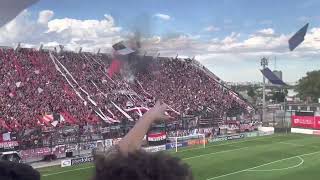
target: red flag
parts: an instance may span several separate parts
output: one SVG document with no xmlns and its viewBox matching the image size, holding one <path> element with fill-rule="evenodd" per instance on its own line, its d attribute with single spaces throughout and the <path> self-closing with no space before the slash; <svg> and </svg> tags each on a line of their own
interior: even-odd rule
<svg viewBox="0 0 320 180">
<path fill-rule="evenodd" d="M 53 118 L 54 120 L 53 115 L 44 115 L 44 116 L 39 118 L 40 122 L 42 122 L 42 124 L 45 124 L 47 126 L 52 126 L 51 122 L 53 122 Z"/>
<path fill-rule="evenodd" d="M 60 113 L 64 120 L 69 123 L 71 124 L 75 124 L 76 122 L 76 120 L 69 112 L 65 111 L 61 113 Z"/>
<path fill-rule="evenodd" d="M 122 63 L 121 65 L 121 61 L 120 61 L 116 59 L 114 59 L 111 64 L 108 70 L 108 74 L 111 79 L 112 77 L 112 76 L 120 71 Z"/>
</svg>

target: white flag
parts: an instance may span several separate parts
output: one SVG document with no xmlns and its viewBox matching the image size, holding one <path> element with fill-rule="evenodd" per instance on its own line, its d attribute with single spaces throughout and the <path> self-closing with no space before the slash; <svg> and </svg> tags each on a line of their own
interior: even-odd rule
<svg viewBox="0 0 320 180">
<path fill-rule="evenodd" d="M 21 87 L 21 82 L 16 82 L 16 87 L 19 87 L 17 88 Z"/>
<path fill-rule="evenodd" d="M 43 89 L 39 87 L 38 90 L 37 88 L 38 93 L 42 93 L 43 91 Z"/>
<path fill-rule="evenodd" d="M 50 124 L 55 127 L 56 127 L 58 123 L 58 121 L 54 121 Z"/>
<path fill-rule="evenodd" d="M 65 119 L 60 113 L 60 122 L 64 122 L 65 120 Z"/>
</svg>

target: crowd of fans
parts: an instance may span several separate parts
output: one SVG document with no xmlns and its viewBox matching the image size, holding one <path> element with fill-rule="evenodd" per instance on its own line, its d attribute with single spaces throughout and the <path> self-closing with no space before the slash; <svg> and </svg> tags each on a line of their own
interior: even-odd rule
<svg viewBox="0 0 320 180">
<path fill-rule="evenodd" d="M 228 113 L 233 115 L 248 112 L 250 106 L 237 95 L 206 74 L 204 70 L 195 65 L 191 60 L 158 57 L 158 58 L 135 55 L 128 58 L 121 70 L 113 75 L 108 74 L 108 70 L 113 60 L 112 55 L 86 53 L 38 51 L 38 50 L 21 48 L 17 49 L 0 48 L 0 133 L 11 132 L 24 132 L 31 129 L 46 131 L 76 124 L 81 127 L 89 124 L 93 125 L 108 126 L 125 122 L 134 123 L 145 110 L 153 106 L 155 99 L 161 99 L 169 105 L 171 109 L 168 113 L 175 118 L 186 115 L 194 115 L 208 108 L 216 117 L 221 117 Z M 46 115 L 53 118 L 44 119 Z M 127 108 L 138 108 L 131 111 Z M 136 110 L 142 108 L 144 110 Z"/>
</svg>

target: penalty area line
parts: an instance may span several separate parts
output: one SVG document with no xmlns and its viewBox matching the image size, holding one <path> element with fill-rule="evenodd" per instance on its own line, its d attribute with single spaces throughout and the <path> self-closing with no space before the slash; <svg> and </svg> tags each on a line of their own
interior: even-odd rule
<svg viewBox="0 0 320 180">
<path fill-rule="evenodd" d="M 299 156 L 296 158 L 300 159 L 300 162 L 298 164 L 284 168 L 273 169 L 259 170 L 254 169 L 248 170 L 246 171 L 257 172 L 266 172 L 279 171 L 291 169 L 296 168 L 300 166 L 304 163 L 304 159 Z"/>
<path fill-rule="evenodd" d="M 315 152 L 302 154 L 286 158 L 274 161 L 267 163 L 262 164 L 257 166 L 245 169 L 238 171 L 237 171 L 230 173 L 225 174 L 218 176 L 213 177 L 211 178 L 207 178 L 207 180 L 211 180 L 220 178 L 232 175 L 237 174 L 244 172 L 247 172 L 254 169 L 268 165 L 272 164 L 286 160 L 299 157 L 304 156 L 312 155 L 318 153 L 320 153 L 320 151 L 317 151 Z"/>
</svg>

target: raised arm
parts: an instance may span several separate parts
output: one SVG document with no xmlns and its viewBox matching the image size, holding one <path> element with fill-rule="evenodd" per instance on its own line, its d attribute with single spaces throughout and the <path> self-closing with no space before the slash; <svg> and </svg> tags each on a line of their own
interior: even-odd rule
<svg viewBox="0 0 320 180">
<path fill-rule="evenodd" d="M 164 103 L 162 103 L 159 101 L 157 101 L 154 107 L 147 112 L 137 121 L 135 125 L 128 133 L 119 143 L 120 152 L 124 154 L 129 154 L 127 153 L 133 152 L 141 148 L 142 141 L 152 123 L 159 120 L 165 120 L 169 119 L 169 116 L 165 115 L 165 111 L 166 111 L 168 106 Z"/>
</svg>

